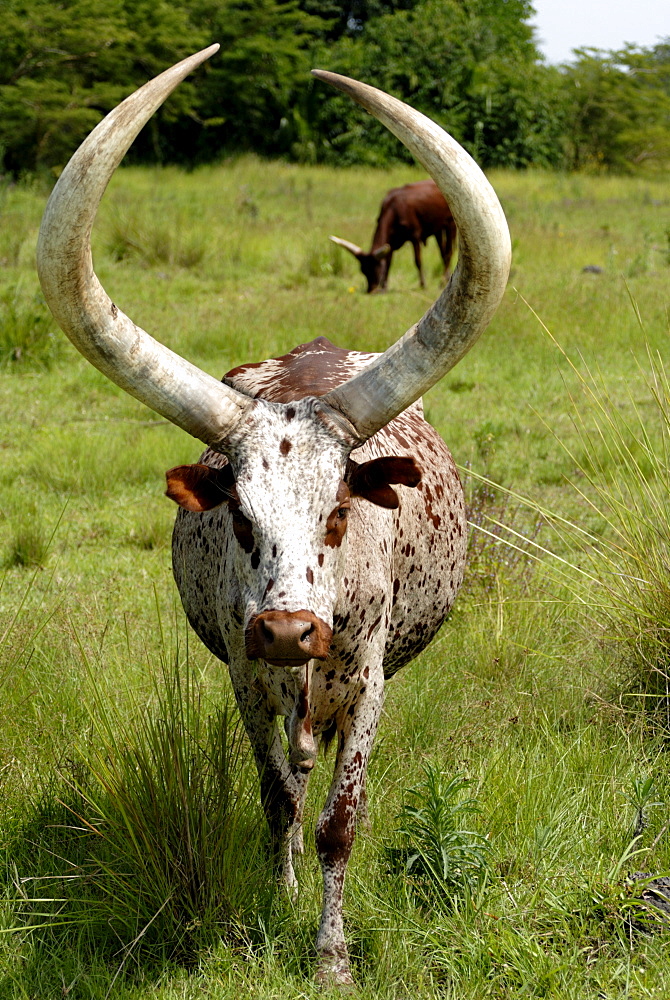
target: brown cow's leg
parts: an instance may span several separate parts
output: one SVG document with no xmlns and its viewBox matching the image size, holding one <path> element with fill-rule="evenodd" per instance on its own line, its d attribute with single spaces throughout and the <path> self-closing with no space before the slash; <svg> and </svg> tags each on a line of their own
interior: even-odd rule
<svg viewBox="0 0 670 1000">
<path fill-rule="evenodd" d="M 425 288 L 425 282 L 422 268 L 421 249 L 421 244 L 419 240 L 413 241 L 414 255 L 415 263 L 419 273 L 420 283 L 421 288 Z"/>
<path fill-rule="evenodd" d="M 353 983 L 349 967 L 348 951 L 344 935 L 342 907 L 345 874 L 355 835 L 357 810 L 364 785 L 369 756 L 381 711 L 383 696 L 383 682 L 359 689 L 357 698 L 352 702 L 353 712 L 346 715 L 338 739 L 338 750 L 333 780 L 328 799 L 317 824 L 316 843 L 323 874 L 324 888 L 323 907 L 316 945 L 318 956 L 317 981 L 345 985 Z"/>
<path fill-rule="evenodd" d="M 385 291 L 387 287 L 387 283 L 392 260 L 392 253 L 390 253 L 382 259 L 379 280 L 379 288 L 381 291 Z"/>
<path fill-rule="evenodd" d="M 457 234 L 456 224 L 452 222 L 441 232 L 438 240 L 444 265 L 444 281 L 446 284 L 451 272 L 451 263 L 455 249 Z"/>
</svg>

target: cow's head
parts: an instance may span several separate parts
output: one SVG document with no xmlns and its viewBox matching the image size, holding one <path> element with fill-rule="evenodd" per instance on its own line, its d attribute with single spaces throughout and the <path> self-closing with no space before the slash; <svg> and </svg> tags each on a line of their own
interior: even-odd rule
<svg viewBox="0 0 670 1000">
<path fill-rule="evenodd" d="M 263 618 L 264 608 L 289 614 L 310 610 L 322 624 L 318 627 L 308 617 L 292 619 L 291 629 L 321 653 L 327 644 L 330 611 L 347 518 L 347 491 L 376 504 L 388 497 L 392 479 L 371 468 L 358 480 L 347 473 L 348 454 L 415 401 L 461 358 L 487 325 L 504 292 L 510 261 L 510 240 L 503 212 L 489 183 L 469 155 L 437 125 L 403 103 L 371 87 L 321 70 L 314 74 L 352 96 L 403 141 L 433 177 L 451 207 L 460 238 L 459 264 L 450 282 L 422 319 L 365 369 L 318 399 L 304 400 L 289 421 L 289 407 L 264 403 L 218 381 L 173 353 L 134 324 L 110 299 L 94 274 L 89 236 L 103 191 L 134 137 L 180 81 L 219 48 L 215 45 L 178 63 L 131 95 L 93 130 L 62 172 L 45 211 L 38 242 L 37 263 L 44 295 L 58 323 L 85 357 L 122 388 L 230 460 L 234 480 L 209 486 L 224 493 L 240 553 L 244 557 L 251 602 L 256 601 L 258 629 L 251 625 L 250 652 L 276 644 L 281 653 L 285 638 L 279 618 Z M 290 574 L 294 600 L 310 607 L 281 606 L 279 572 Z M 281 526 L 290 522 L 292 534 L 281 552 L 276 537 Z M 273 463 L 263 468 L 269 441 L 276 454 Z M 258 573 L 263 559 L 265 576 Z"/>
<path fill-rule="evenodd" d="M 260 658 L 273 665 L 293 667 L 327 656 L 332 636 L 333 611 L 342 580 L 347 541 L 347 524 L 352 503 L 367 502 L 389 510 L 398 507 L 398 495 L 391 484 L 417 486 L 422 475 L 413 459 L 389 457 L 358 464 L 348 457 L 359 441 L 313 397 L 285 405 L 258 400 L 246 423 L 244 435 L 228 446 L 229 462 L 218 469 L 203 464 L 182 466 L 167 471 L 167 495 L 187 511 L 204 512 L 226 505 L 234 536 L 235 577 L 242 589 L 246 655 L 251 659 Z"/>
<path fill-rule="evenodd" d="M 392 253 L 391 244 L 385 243 L 380 247 L 369 252 L 365 252 L 357 245 L 347 240 L 334 236 L 330 236 L 331 241 L 349 252 L 356 258 L 367 283 L 367 293 L 372 293 L 380 287 L 382 280 L 388 269 L 387 262 Z"/>
</svg>

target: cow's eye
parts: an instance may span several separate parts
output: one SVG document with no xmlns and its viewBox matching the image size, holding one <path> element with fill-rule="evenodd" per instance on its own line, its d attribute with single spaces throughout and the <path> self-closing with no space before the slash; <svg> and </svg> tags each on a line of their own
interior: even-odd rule
<svg viewBox="0 0 670 1000">
<path fill-rule="evenodd" d="M 348 512 L 348 507 L 340 507 L 337 512 L 337 516 L 339 520 L 343 520 L 347 518 Z"/>
</svg>

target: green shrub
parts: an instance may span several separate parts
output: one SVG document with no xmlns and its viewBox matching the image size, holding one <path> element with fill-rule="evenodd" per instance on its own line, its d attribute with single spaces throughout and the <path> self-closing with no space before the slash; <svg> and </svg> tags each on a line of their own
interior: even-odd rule
<svg viewBox="0 0 670 1000">
<path fill-rule="evenodd" d="M 451 897 L 470 892 L 482 886 L 487 876 L 491 852 L 491 847 L 486 837 L 462 825 L 480 812 L 476 798 L 462 798 L 463 792 L 470 787 L 471 781 L 458 774 L 450 779 L 441 771 L 427 763 L 424 769 L 425 779 L 421 785 L 407 793 L 407 801 L 401 811 L 398 832 L 404 840 L 403 848 L 391 852 L 396 861 L 401 860 L 405 872 L 420 899 L 427 904 L 450 902 Z"/>
</svg>

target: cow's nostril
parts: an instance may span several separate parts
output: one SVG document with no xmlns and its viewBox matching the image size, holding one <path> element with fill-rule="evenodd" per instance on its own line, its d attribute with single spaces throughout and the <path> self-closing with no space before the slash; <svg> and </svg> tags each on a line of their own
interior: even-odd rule
<svg viewBox="0 0 670 1000">
<path fill-rule="evenodd" d="M 262 638 L 265 644 L 268 645 L 272 644 L 274 642 L 275 636 L 273 632 L 267 627 L 265 623 L 261 621 L 261 632 Z"/>
<path fill-rule="evenodd" d="M 315 630 L 315 626 L 311 623 L 308 628 L 303 632 L 300 638 L 300 642 L 304 643 L 308 642 L 310 637 Z"/>
</svg>

